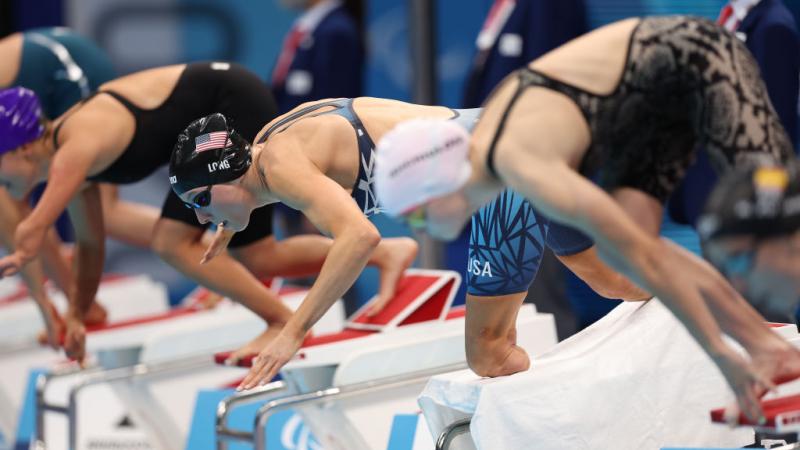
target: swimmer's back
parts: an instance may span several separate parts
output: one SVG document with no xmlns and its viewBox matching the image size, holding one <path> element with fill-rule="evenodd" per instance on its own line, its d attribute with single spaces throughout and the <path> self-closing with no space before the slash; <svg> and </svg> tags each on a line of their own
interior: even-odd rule
<svg viewBox="0 0 800 450">
<path fill-rule="evenodd" d="M 163 104 L 173 91 L 185 69 L 186 64 L 161 67 L 142 71 L 115 79 L 100 86 L 100 91 L 113 91 L 123 96 L 141 109 L 150 110 L 155 109 Z"/>
<path fill-rule="evenodd" d="M 399 122 L 417 118 L 449 118 L 453 116 L 453 112 L 450 108 L 444 107 L 413 104 L 397 100 L 368 97 L 360 97 L 353 100 L 353 108 L 358 117 L 362 120 L 367 131 L 376 142 Z M 304 121 L 323 113 L 320 119 L 325 121 L 330 120 L 323 114 L 330 111 L 332 107 L 313 108 L 314 106 L 330 102 L 335 99 L 325 99 L 317 101 L 307 102 L 278 117 L 264 126 L 258 135 L 261 136 L 276 124 L 283 123 L 276 131 L 284 130 L 292 126 L 296 122 L 302 120 Z M 300 115 L 293 120 L 286 119 L 304 109 L 309 109 L 314 111 L 307 114 Z M 347 129 L 346 122 L 342 121 L 343 129 Z"/>
<path fill-rule="evenodd" d="M 578 88 L 599 95 L 610 94 L 619 83 L 626 64 L 631 36 L 641 19 L 633 18 L 613 23 L 576 38 L 557 48 L 530 63 L 529 67 L 564 83 L 573 85 Z"/>
</svg>

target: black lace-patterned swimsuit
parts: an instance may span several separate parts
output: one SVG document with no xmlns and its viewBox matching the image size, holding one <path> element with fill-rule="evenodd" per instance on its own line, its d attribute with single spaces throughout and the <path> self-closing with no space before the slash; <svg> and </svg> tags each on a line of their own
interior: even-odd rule
<svg viewBox="0 0 800 450">
<path fill-rule="evenodd" d="M 585 153 L 580 169 L 581 173 L 598 181 L 603 188 L 632 187 L 643 191 L 664 202 L 682 178 L 695 157 L 697 143 L 705 146 L 717 171 L 724 171 L 751 153 L 766 153 L 781 161 L 788 161 L 793 155 L 792 146 L 770 102 L 756 63 L 742 42 L 733 35 L 709 20 L 679 16 L 642 19 L 631 34 L 626 64 L 620 83 L 610 95 L 599 95 L 590 93 L 528 68 L 518 70 L 519 86 L 500 122 L 488 154 L 487 166 L 496 175 L 493 162 L 494 152 L 508 116 L 521 93 L 529 87 L 543 87 L 566 95 L 579 106 L 591 130 L 591 146 Z"/>
</svg>

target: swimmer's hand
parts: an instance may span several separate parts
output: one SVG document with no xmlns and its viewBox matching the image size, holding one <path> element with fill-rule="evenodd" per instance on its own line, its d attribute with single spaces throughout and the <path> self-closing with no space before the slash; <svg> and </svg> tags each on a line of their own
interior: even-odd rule
<svg viewBox="0 0 800 450">
<path fill-rule="evenodd" d="M 754 364 L 744 358 L 733 350 L 728 349 L 712 358 L 724 376 L 735 395 L 738 406 L 747 418 L 754 423 L 762 424 L 766 422 L 759 400 L 770 390 L 775 388 L 774 384 L 759 371 Z M 738 417 L 738 411 L 726 411 L 725 418 Z"/>
<path fill-rule="evenodd" d="M 83 367 L 85 355 L 86 331 L 83 322 L 78 318 L 71 314 L 68 314 L 66 318 L 66 330 L 64 342 L 64 349 L 67 356 L 68 357 L 75 360 Z"/>
<path fill-rule="evenodd" d="M 304 333 L 291 333 L 288 328 L 284 328 L 270 343 L 265 346 L 254 360 L 251 369 L 245 378 L 237 388 L 237 391 L 248 390 L 268 383 L 276 376 L 278 372 L 295 354 L 300 348 L 305 337 Z"/>
<path fill-rule="evenodd" d="M 214 236 L 212 241 L 201 259 L 200 264 L 204 264 L 206 263 L 224 251 L 227 247 L 235 232 L 227 229 L 220 223 Z"/>
<path fill-rule="evenodd" d="M 235 351 L 226 359 L 225 364 L 232 366 L 236 366 L 239 361 L 251 355 L 257 354 L 269 344 L 273 340 L 277 337 L 282 329 L 282 327 L 280 326 L 270 324 L 268 329 L 240 348 Z"/>
<path fill-rule="evenodd" d="M 17 227 L 15 231 L 14 240 L 15 251 L 0 260 L 0 277 L 6 277 L 14 275 L 37 256 L 43 244 L 47 231 L 47 227 L 41 227 L 31 223 L 27 220 L 23 220 Z"/>
<path fill-rule="evenodd" d="M 0 278 L 9 277 L 14 275 L 18 273 L 24 265 L 22 256 L 15 252 L 0 259 Z"/>
</svg>

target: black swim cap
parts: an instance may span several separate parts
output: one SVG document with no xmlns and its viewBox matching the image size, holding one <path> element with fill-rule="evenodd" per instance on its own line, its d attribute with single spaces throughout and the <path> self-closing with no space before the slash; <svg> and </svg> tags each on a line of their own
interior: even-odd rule
<svg viewBox="0 0 800 450">
<path fill-rule="evenodd" d="M 767 238 L 790 234 L 800 229 L 800 165 L 796 160 L 784 165 L 770 161 L 760 161 L 735 169 L 721 179 L 711 194 L 698 224 L 698 231 L 703 242 L 725 236 L 746 235 L 758 238 Z"/>
<path fill-rule="evenodd" d="M 169 176 L 171 187 L 176 194 L 180 195 L 192 189 L 229 182 L 243 176 L 251 165 L 251 153 L 250 144 L 236 132 L 228 127 L 228 122 L 224 115 L 216 113 L 194 121 L 178 136 L 178 140 L 173 150 L 169 167 Z"/>
</svg>

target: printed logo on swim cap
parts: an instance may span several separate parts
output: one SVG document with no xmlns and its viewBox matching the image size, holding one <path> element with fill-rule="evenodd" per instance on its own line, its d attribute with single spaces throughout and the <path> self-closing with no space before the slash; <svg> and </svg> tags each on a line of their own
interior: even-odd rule
<svg viewBox="0 0 800 450">
<path fill-rule="evenodd" d="M 177 182 L 177 176 L 170 176 L 169 179 L 170 185 L 178 183 Z"/>
<path fill-rule="evenodd" d="M 774 190 L 784 191 L 789 182 L 789 176 L 786 170 L 778 167 L 763 167 L 756 170 L 753 175 L 753 180 L 757 189 Z"/>
<path fill-rule="evenodd" d="M 389 176 L 393 178 L 410 167 L 427 159 L 429 159 L 444 151 L 450 150 L 463 143 L 465 139 L 461 136 L 455 136 L 445 141 L 442 146 L 437 146 L 427 152 L 420 154 L 398 166 L 389 172 Z"/>
<path fill-rule="evenodd" d="M 233 144 L 228 137 L 227 131 L 218 131 L 200 135 L 195 138 L 195 152 L 203 152 L 203 151 L 220 149 L 229 147 Z"/>
<path fill-rule="evenodd" d="M 218 162 L 214 162 L 207 164 L 208 173 L 212 173 L 217 171 L 229 169 L 231 168 L 229 158 Z"/>
</svg>

